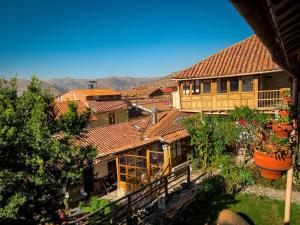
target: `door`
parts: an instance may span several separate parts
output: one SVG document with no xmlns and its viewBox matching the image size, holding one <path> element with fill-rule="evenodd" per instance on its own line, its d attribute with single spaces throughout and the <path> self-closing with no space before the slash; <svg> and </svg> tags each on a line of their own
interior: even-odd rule
<svg viewBox="0 0 300 225">
<path fill-rule="evenodd" d="M 113 113 L 109 113 L 109 124 L 115 124 L 115 114 Z"/>
</svg>

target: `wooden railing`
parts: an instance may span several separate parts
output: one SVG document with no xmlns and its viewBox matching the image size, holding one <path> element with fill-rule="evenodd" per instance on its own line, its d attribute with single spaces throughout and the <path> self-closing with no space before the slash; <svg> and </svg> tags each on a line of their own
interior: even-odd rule
<svg viewBox="0 0 300 225">
<path fill-rule="evenodd" d="M 258 91 L 258 108 L 274 108 L 283 100 L 283 96 L 284 98 L 286 92 L 291 90 L 288 88 L 284 88 L 286 89 L 272 90 L 268 90 Z"/>
<path fill-rule="evenodd" d="M 68 224 L 79 224 L 83 223 L 94 224 L 122 224 L 126 222 L 129 224 L 133 213 L 143 209 L 148 206 L 154 203 L 163 193 L 166 197 L 169 195 L 169 191 L 173 189 L 176 186 L 184 182 L 190 183 L 190 163 L 180 169 L 159 178 L 148 184 L 144 186 L 140 189 L 112 202 L 105 208 L 110 207 L 112 208 L 111 212 L 110 212 L 105 215 L 102 208 L 92 213 L 86 215 L 76 220 L 68 222 Z"/>
</svg>

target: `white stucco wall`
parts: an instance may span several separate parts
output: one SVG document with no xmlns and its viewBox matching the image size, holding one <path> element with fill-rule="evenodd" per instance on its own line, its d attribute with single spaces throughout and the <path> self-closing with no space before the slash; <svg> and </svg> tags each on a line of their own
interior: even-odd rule
<svg viewBox="0 0 300 225">
<path fill-rule="evenodd" d="M 173 108 L 180 109 L 180 100 L 179 91 L 178 87 L 175 88 L 174 86 L 172 93 L 172 104 Z"/>
<path fill-rule="evenodd" d="M 94 168 L 94 173 L 95 177 L 97 174 L 97 178 L 101 178 L 107 176 L 108 174 L 108 169 L 107 162 L 103 162 L 105 163 L 100 163 L 95 165 Z"/>
</svg>

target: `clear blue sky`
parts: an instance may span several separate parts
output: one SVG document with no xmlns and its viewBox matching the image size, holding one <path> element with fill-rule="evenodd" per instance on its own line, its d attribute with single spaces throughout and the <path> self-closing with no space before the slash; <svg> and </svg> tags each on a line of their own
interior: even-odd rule
<svg viewBox="0 0 300 225">
<path fill-rule="evenodd" d="M 185 68 L 199 61 L 209 55 L 249 36 L 254 33 L 227 0 L 214 0 L 210 1 L 192 0 L 72 0 L 0 0 L 0 76 L 10 76 L 18 73 L 18 78 L 29 78 L 32 74 L 36 74 L 42 79 L 70 76 L 76 78 L 93 78 L 118 75 L 123 76 L 162 76 Z"/>
</svg>

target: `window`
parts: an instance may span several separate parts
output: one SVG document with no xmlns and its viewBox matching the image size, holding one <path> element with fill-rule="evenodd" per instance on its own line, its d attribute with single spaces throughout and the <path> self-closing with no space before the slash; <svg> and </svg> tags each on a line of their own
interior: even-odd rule
<svg viewBox="0 0 300 225">
<path fill-rule="evenodd" d="M 192 84 L 193 85 L 192 90 L 192 94 L 199 94 L 200 92 L 200 80 L 194 80 Z"/>
<path fill-rule="evenodd" d="M 183 81 L 183 94 L 188 95 L 190 94 L 190 82 L 189 81 L 185 81 L 184 83 Z"/>
<path fill-rule="evenodd" d="M 220 78 L 222 79 L 218 79 L 217 82 L 217 88 L 219 93 L 226 93 L 227 91 L 227 79 L 225 78 Z"/>
<path fill-rule="evenodd" d="M 203 84 L 203 93 L 210 93 L 211 91 L 211 81 L 204 81 Z"/>
<path fill-rule="evenodd" d="M 239 81 L 238 77 L 233 77 L 235 78 L 231 78 L 230 81 L 230 92 L 235 92 L 239 91 Z"/>
<path fill-rule="evenodd" d="M 253 77 L 249 76 L 245 77 L 243 77 L 242 80 L 242 91 L 245 92 L 252 92 L 253 90 Z"/>
</svg>

